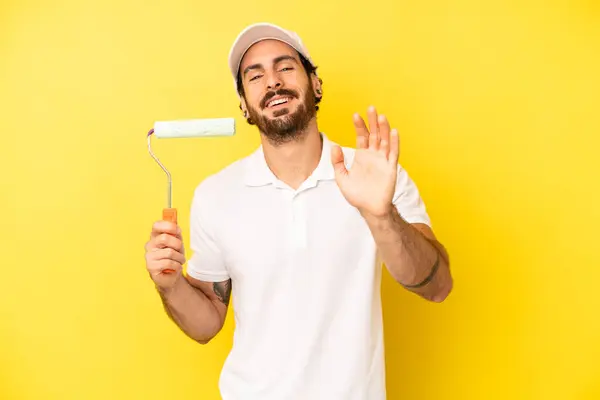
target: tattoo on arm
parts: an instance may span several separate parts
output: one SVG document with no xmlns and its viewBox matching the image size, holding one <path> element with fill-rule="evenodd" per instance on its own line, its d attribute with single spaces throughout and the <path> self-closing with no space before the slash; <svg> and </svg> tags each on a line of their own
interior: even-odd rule
<svg viewBox="0 0 600 400">
<path fill-rule="evenodd" d="M 213 283 L 213 289 L 215 293 L 219 299 L 223 304 L 228 305 L 230 301 L 231 289 L 231 279 L 223 282 L 217 282 Z"/>
</svg>

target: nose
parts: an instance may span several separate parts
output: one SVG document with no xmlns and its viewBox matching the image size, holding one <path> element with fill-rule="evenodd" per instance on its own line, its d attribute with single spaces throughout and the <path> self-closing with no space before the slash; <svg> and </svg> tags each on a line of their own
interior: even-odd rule
<svg viewBox="0 0 600 400">
<path fill-rule="evenodd" d="M 278 74 L 272 73 L 274 74 L 270 74 L 267 80 L 267 86 L 269 90 L 275 90 L 281 87 L 282 83 L 280 78 Z"/>
</svg>

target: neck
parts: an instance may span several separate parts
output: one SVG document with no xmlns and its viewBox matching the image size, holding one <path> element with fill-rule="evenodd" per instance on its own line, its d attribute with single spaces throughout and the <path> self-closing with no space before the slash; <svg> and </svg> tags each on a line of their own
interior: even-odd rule
<svg viewBox="0 0 600 400">
<path fill-rule="evenodd" d="M 318 165 L 320 161 L 322 152 L 322 139 L 315 120 L 312 120 L 306 130 L 298 139 L 286 143 L 274 145 L 265 138 L 262 138 L 263 150 L 266 162 L 273 173 L 277 178 L 295 190 L 311 175 Z"/>
</svg>

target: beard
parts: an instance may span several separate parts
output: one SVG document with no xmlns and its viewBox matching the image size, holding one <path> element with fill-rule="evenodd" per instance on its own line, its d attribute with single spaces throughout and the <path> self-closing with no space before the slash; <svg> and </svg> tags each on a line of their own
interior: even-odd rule
<svg viewBox="0 0 600 400">
<path fill-rule="evenodd" d="M 248 105 L 249 117 L 263 135 L 274 145 L 279 145 L 300 139 L 303 135 L 310 122 L 316 115 L 315 99 L 310 83 L 303 100 L 294 112 L 290 112 L 289 108 L 278 110 L 273 114 L 273 118 L 260 114 L 258 110 Z M 260 104 L 260 108 L 264 109 L 268 101 L 276 95 L 287 96 L 297 99 L 300 97 L 296 91 L 287 89 L 281 89 L 276 91 L 272 91 L 266 94 Z"/>
</svg>

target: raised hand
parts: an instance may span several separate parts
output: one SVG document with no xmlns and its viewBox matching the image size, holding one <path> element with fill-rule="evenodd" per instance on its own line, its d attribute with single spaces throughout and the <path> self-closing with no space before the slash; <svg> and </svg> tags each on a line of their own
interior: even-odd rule
<svg viewBox="0 0 600 400">
<path fill-rule="evenodd" d="M 359 210 L 364 216 L 385 217 L 393 207 L 392 201 L 396 182 L 399 151 L 399 141 L 397 129 L 390 129 L 389 123 L 384 115 L 378 115 L 376 109 L 372 106 L 367 111 L 369 129 L 360 115 L 355 114 L 353 119 L 357 137 L 357 147 L 353 163 L 349 170 L 345 168 L 344 157 L 340 146 L 333 146 L 331 156 L 335 172 L 336 181 L 342 193 L 348 202 Z"/>
</svg>

